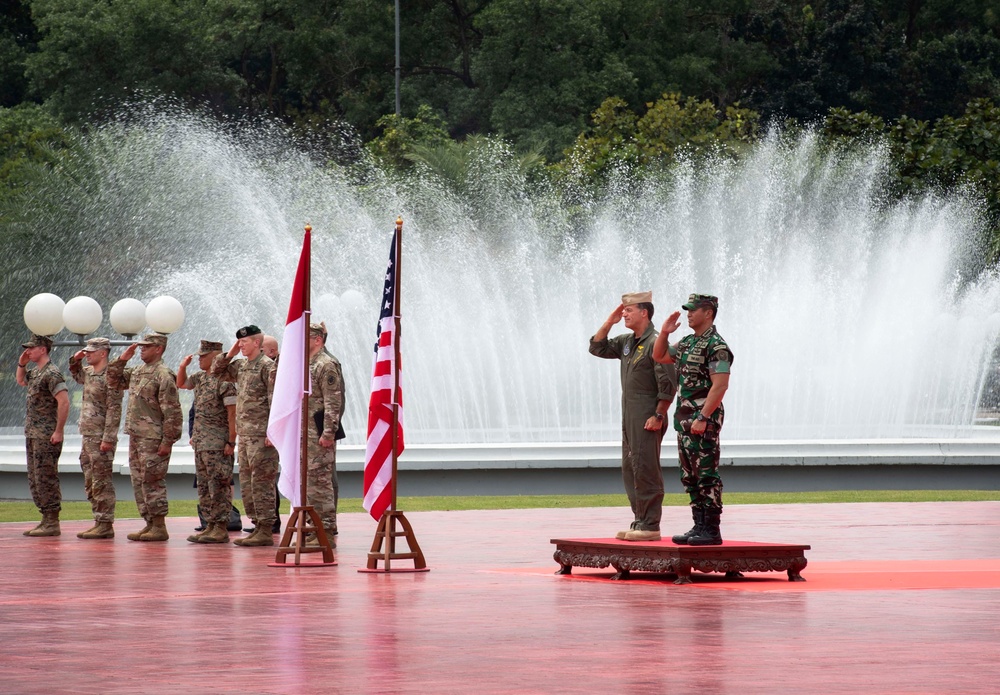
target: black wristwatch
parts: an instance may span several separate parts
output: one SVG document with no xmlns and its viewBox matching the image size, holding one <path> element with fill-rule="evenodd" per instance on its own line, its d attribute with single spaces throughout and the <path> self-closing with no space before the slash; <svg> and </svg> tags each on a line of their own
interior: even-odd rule
<svg viewBox="0 0 1000 695">
<path fill-rule="evenodd" d="M 703 421 L 707 420 L 707 419 L 702 412 L 699 412 L 695 419 L 698 421 Z"/>
<path fill-rule="evenodd" d="M 654 417 L 659 421 L 663 421 L 665 416 L 661 413 L 657 412 L 655 414 L 654 412 Z"/>
</svg>

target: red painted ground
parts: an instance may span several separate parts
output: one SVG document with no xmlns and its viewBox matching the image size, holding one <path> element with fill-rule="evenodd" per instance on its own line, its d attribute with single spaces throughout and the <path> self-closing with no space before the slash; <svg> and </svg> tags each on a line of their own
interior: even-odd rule
<svg viewBox="0 0 1000 695">
<path fill-rule="evenodd" d="M 274 550 L 188 544 L 192 519 L 169 519 L 172 538 L 167 544 L 128 543 L 123 536 L 142 525 L 134 520 L 119 522 L 114 541 L 81 541 L 74 537 L 88 522 L 64 523 L 64 536 L 48 540 L 20 536 L 30 524 L 0 524 L 0 635 L 0 693 L 365 693 L 512 692 L 747 693 L 788 691 L 824 693 L 992 693 L 1000 691 L 1000 503 L 937 503 L 933 504 L 741 506 L 727 508 L 722 529 L 729 537 L 762 542 L 810 544 L 804 584 L 787 582 L 779 572 L 748 576 L 743 582 L 694 573 L 694 585 L 675 586 L 665 578 L 634 573 L 630 581 L 603 580 L 611 573 L 576 568 L 570 577 L 556 577 L 549 538 L 611 536 L 629 520 L 621 509 L 407 513 L 432 570 L 428 574 L 361 575 L 376 524 L 364 514 L 342 515 L 337 567 L 287 570 L 267 567 Z M 684 508 L 667 508 L 664 531 L 686 530 L 691 521 Z"/>
</svg>

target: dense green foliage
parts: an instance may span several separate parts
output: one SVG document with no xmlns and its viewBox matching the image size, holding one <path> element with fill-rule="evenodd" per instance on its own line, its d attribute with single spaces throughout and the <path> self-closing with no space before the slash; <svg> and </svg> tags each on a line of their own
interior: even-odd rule
<svg viewBox="0 0 1000 695">
<path fill-rule="evenodd" d="M 274 118 L 320 140 L 346 123 L 379 161 L 403 169 L 417 161 L 442 170 L 459 165 L 481 137 L 501 137 L 536 164 L 540 158 L 557 165 L 553 173 L 600 177 L 609 167 L 663 165 L 682 152 L 738 153 L 768 127 L 788 123 L 819 125 L 834 139 L 885 137 L 898 157 L 898 195 L 965 185 L 983 193 L 995 225 L 998 218 L 998 104 L 1000 100 L 1000 10 L 994 0 L 593 0 L 404 0 L 401 4 L 401 115 L 394 115 L 394 8 L 389 0 L 0 0 L 0 222 L 36 168 L 54 164 L 74 133 L 121 114 L 121 104 L 165 95 L 223 119 Z"/>
</svg>

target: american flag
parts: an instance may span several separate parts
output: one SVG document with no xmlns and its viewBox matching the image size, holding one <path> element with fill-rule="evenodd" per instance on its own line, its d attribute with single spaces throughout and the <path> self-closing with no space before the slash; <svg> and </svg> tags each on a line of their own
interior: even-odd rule
<svg viewBox="0 0 1000 695">
<path fill-rule="evenodd" d="M 398 229 L 394 233 L 386 273 L 380 315 L 376 333 L 367 434 L 367 441 L 364 472 L 363 505 L 375 520 L 380 520 L 392 501 L 393 450 L 392 423 L 392 391 L 396 381 L 395 377 L 399 366 L 396 362 L 396 299 L 397 273 L 396 256 Z M 397 455 L 403 451 L 402 397 L 400 388 L 397 392 Z"/>
</svg>

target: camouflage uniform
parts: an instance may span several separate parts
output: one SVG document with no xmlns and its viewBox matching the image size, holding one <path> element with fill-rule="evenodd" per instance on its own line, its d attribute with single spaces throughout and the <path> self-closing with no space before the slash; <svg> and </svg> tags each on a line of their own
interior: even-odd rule
<svg viewBox="0 0 1000 695">
<path fill-rule="evenodd" d="M 665 432 L 665 426 L 657 431 L 645 430 L 645 422 L 655 415 L 658 402 L 671 400 L 676 392 L 676 376 L 672 365 L 656 364 L 652 358 L 652 350 L 657 334 L 651 323 L 639 338 L 630 332 L 600 341 L 590 340 L 589 352 L 597 357 L 621 360 L 622 410 L 622 471 L 624 486 L 634 514 L 633 530 L 659 531 L 664 490 L 660 459 L 661 442 Z"/>
<path fill-rule="evenodd" d="M 689 496 L 691 507 L 717 510 L 722 508 L 722 482 L 719 473 L 720 448 L 719 437 L 724 419 L 724 409 L 721 403 L 706 421 L 706 432 L 700 436 L 691 433 L 691 425 L 700 412 L 711 387 L 711 374 L 729 373 L 734 356 L 714 325 L 700 336 L 689 335 L 669 347 L 670 356 L 677 364 L 680 385 L 674 417 L 674 427 L 678 434 L 678 445 L 682 484 Z"/>
<path fill-rule="evenodd" d="M 166 516 L 168 512 L 166 477 L 170 456 L 160 456 L 157 451 L 161 445 L 172 445 L 181 437 L 183 418 L 174 374 L 162 360 L 132 368 L 126 368 L 126 361 L 120 357 L 109 363 L 107 371 L 108 386 L 130 392 L 126 418 L 125 431 L 129 436 L 129 460 L 131 480 L 136 501 L 141 516 L 148 522 L 154 517 Z"/>
<path fill-rule="evenodd" d="M 63 376 L 51 361 L 43 367 L 26 370 L 25 377 L 27 384 L 27 399 L 25 429 L 27 468 L 29 486 L 34 503 L 42 514 L 58 514 L 61 510 L 61 492 L 58 474 L 58 461 L 62 448 L 62 443 L 53 445 L 50 440 L 57 426 L 57 394 L 67 389 Z"/>
<path fill-rule="evenodd" d="M 236 412 L 236 425 L 239 441 L 238 454 L 240 487 L 245 511 L 256 527 L 270 528 L 274 521 L 276 499 L 275 488 L 278 472 L 278 451 L 265 443 L 266 431 L 274 385 L 275 371 L 273 361 L 262 352 L 252 360 L 242 359 L 234 361 L 226 353 L 215 357 L 210 373 L 223 381 L 235 383 L 237 395 Z"/>
<path fill-rule="evenodd" d="M 105 453 L 100 447 L 102 441 L 117 445 L 118 431 L 121 419 L 123 392 L 107 385 L 107 367 L 99 373 L 74 355 L 69 360 L 70 374 L 76 382 L 83 385 L 82 405 L 79 423 L 79 430 L 82 437 L 80 462 L 83 473 L 87 497 L 91 504 L 95 521 L 101 523 L 114 523 L 116 496 L 112 478 L 115 449 Z"/>
<path fill-rule="evenodd" d="M 323 349 L 310 359 L 310 368 L 312 388 L 308 400 L 308 437 L 307 504 L 315 508 L 321 519 L 328 538 L 338 533 L 336 517 L 339 489 L 336 470 L 336 438 L 344 408 L 344 384 L 340 362 Z M 331 448 L 325 448 L 318 443 L 322 435 L 335 442 Z M 317 421 L 322 418 L 322 431 L 318 430 Z"/>
<path fill-rule="evenodd" d="M 217 523 L 224 527 L 228 524 L 232 505 L 231 484 L 234 461 L 233 455 L 225 455 L 224 450 L 229 438 L 229 422 L 227 406 L 235 405 L 237 401 L 235 385 L 205 372 L 199 372 L 187 377 L 187 387 L 194 390 L 194 418 L 192 440 L 195 456 L 199 501 L 206 521 Z"/>
</svg>

